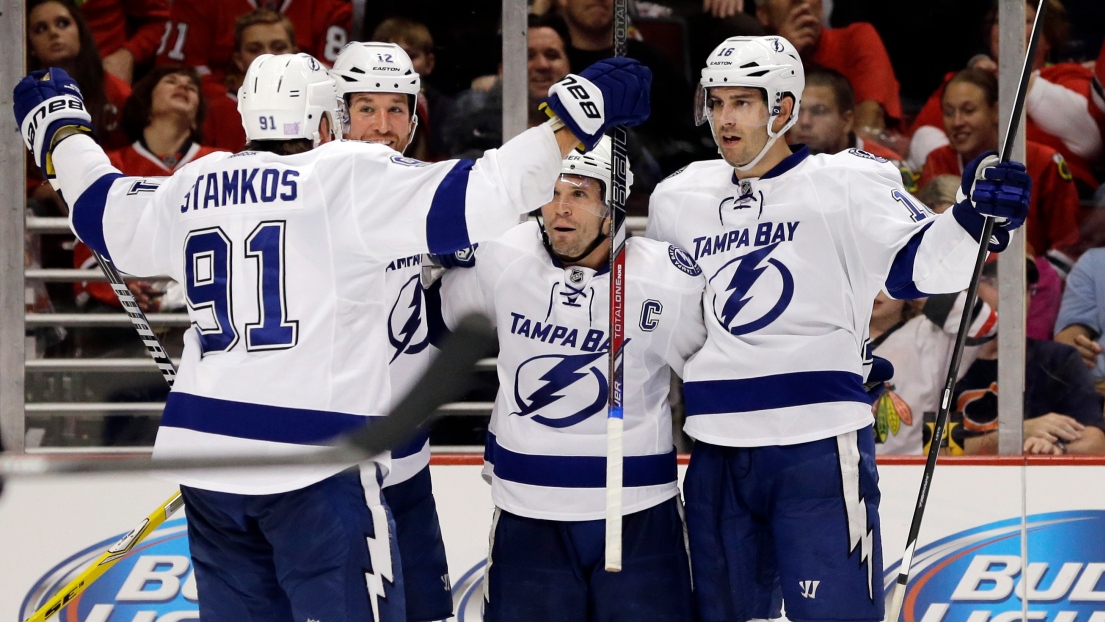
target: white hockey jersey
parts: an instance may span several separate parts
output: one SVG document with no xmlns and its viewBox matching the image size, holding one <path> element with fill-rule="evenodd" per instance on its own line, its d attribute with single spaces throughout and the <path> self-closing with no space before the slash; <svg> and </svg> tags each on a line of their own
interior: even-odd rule
<svg viewBox="0 0 1105 622">
<path fill-rule="evenodd" d="M 609 271 L 560 265 L 544 249 L 537 222 L 526 222 L 476 250 L 475 268 L 449 270 L 442 278 L 442 308 L 446 324 L 452 326 L 465 315 L 478 310 L 493 319 L 499 339 L 498 374 L 499 383 L 485 456 L 491 475 L 493 500 L 498 508 L 526 517 L 571 521 L 600 519 L 605 513 L 606 424 L 609 353 L 608 329 Z M 681 375 L 685 361 L 700 348 L 705 338 L 701 305 L 703 286 L 701 271 L 683 250 L 652 240 L 633 238 L 627 242 L 626 340 L 624 347 L 624 514 L 646 509 L 677 495 L 676 462 L 668 400 L 671 370 Z"/>
<path fill-rule="evenodd" d="M 922 315 L 912 318 L 893 331 L 872 342 L 872 353 L 890 361 L 894 367 L 894 376 L 886 390 L 872 408 L 875 419 L 875 439 L 877 454 L 918 455 L 923 452 L 925 421 L 930 412 L 934 420 L 939 408 L 966 295 L 966 293 L 935 296 L 926 301 Z M 997 314 L 981 300 L 976 300 L 959 371 L 959 379 L 963 376 L 977 357 L 980 345 L 996 335 Z"/>
<path fill-rule="evenodd" d="M 193 328 L 188 332 L 176 385 L 169 396 L 155 446 L 154 458 L 188 455 L 249 454 L 274 455 L 308 451 L 334 436 L 366 424 L 367 417 L 385 414 L 389 406 L 387 298 L 384 274 L 389 260 L 426 252 L 449 252 L 502 233 L 523 213 L 550 200 L 562 158 L 550 128 L 537 127 L 477 161 L 417 162 L 380 145 L 339 140 L 302 154 L 282 157 L 266 153 L 213 154 L 183 168 L 170 178 L 129 178 L 119 175 L 92 140 L 82 135 L 67 139 L 53 152 L 62 191 L 71 206 L 71 225 L 91 248 L 107 253 L 120 270 L 139 276 L 167 274 L 185 285 Z M 248 494 L 266 494 L 298 489 L 342 470 L 338 467 L 173 474 L 179 483 L 210 490 Z"/>
<path fill-rule="evenodd" d="M 704 303 L 708 338 L 701 352 L 686 365 L 684 390 L 687 418 L 685 432 L 699 440 L 725 446 L 785 445 L 818 440 L 871 425 L 872 415 L 863 384 L 869 369 L 866 351 L 869 320 L 875 295 L 884 288 L 897 299 L 963 290 L 969 281 L 978 244 L 949 212 L 937 217 L 902 188 L 900 172 L 885 160 L 855 149 L 833 155 L 810 156 L 803 146 L 761 178 L 737 180 L 732 167 L 722 160 L 695 163 L 661 183 L 652 196 L 647 236 L 685 247 L 701 267 L 707 282 Z"/>
<path fill-rule="evenodd" d="M 392 397 L 390 411 L 415 387 L 438 352 L 434 344 L 444 331 L 440 314 L 440 299 L 435 289 L 428 293 L 422 286 L 422 254 L 394 260 L 387 265 L 385 277 L 385 288 L 388 304 L 389 373 Z M 384 488 L 407 481 L 428 465 L 430 457 L 429 437 L 427 433 L 421 433 L 405 445 L 391 451 L 390 470 L 384 481 Z"/>
</svg>

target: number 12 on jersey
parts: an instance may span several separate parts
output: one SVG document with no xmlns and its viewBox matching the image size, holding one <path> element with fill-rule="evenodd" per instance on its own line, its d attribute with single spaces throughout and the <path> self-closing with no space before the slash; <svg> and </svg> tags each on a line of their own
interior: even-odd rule
<svg viewBox="0 0 1105 622">
<path fill-rule="evenodd" d="M 204 353 L 228 351 L 238 343 L 239 334 L 234 322 L 234 309 L 242 307 L 242 301 L 232 301 L 232 272 L 233 244 L 220 226 L 191 231 L 186 238 L 184 252 L 188 305 L 193 311 L 210 310 L 215 326 L 203 327 L 196 323 Z M 285 221 L 266 221 L 260 223 L 245 239 L 245 258 L 257 262 L 256 304 L 258 321 L 245 324 L 246 351 L 278 350 L 295 347 L 298 337 L 298 320 L 288 320 L 284 265 Z"/>
</svg>

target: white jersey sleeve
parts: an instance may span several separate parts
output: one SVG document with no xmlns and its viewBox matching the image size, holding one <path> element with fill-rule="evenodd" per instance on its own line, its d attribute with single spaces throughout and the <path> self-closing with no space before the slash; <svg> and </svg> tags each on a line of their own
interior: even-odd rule
<svg viewBox="0 0 1105 622">
<path fill-rule="evenodd" d="M 955 219 L 950 210 L 939 216 L 902 188 L 900 173 L 889 163 L 849 157 L 849 166 L 840 171 L 844 180 L 839 189 L 848 199 L 859 252 L 865 267 L 870 274 L 887 274 L 885 288 L 888 294 L 899 299 L 920 298 L 931 294 L 955 292 L 967 287 L 979 244 Z"/>
<path fill-rule="evenodd" d="M 442 317 L 447 328 L 454 330 L 464 317 L 473 313 L 480 313 L 489 319 L 494 326 L 496 322 L 493 294 L 495 283 L 502 271 L 495 245 L 493 241 L 481 245 L 473 251 L 474 263 L 471 267 L 460 267 L 448 269 L 441 278 L 441 305 Z"/>
</svg>

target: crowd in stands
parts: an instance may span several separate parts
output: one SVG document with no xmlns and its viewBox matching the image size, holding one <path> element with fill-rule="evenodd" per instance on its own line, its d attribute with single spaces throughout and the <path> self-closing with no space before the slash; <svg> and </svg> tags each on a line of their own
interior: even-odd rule
<svg viewBox="0 0 1105 622">
<path fill-rule="evenodd" d="M 354 23 L 353 3 L 346 0 L 29 0 L 25 5 L 28 70 L 54 66 L 64 68 L 79 83 L 99 140 L 124 175 L 164 176 L 211 151 L 238 151 L 246 143 L 235 97 L 249 63 L 260 54 L 306 51 L 328 66 L 352 38 L 394 43 L 406 50 L 421 78 L 415 139 L 404 155 L 425 161 L 474 156 L 503 144 L 498 2 L 438 3 L 423 1 L 371 3 L 363 23 Z M 629 134 L 629 153 L 636 179 L 628 208 L 631 215 L 647 215 L 649 193 L 666 176 L 693 161 L 718 157 L 709 133 L 693 121 L 694 84 L 706 53 L 726 36 L 772 34 L 788 39 L 804 58 L 806 81 L 798 120 L 786 140 L 829 155 L 856 148 L 895 163 L 907 188 L 938 213 L 954 203 L 964 163 L 1000 144 L 998 93 L 998 2 L 982 8 L 937 0 L 906 16 L 887 3 L 867 0 L 638 0 L 632 4 L 627 53 L 653 71 L 650 119 Z M 1035 184 L 1026 228 L 1028 289 L 1025 433 L 1026 453 L 1105 453 L 1105 153 L 1105 20 L 1099 3 L 1081 0 L 1026 0 L 1026 38 L 1040 1 L 1049 3 L 1026 101 L 1026 166 Z M 876 301 L 871 322 L 872 351 L 894 362 L 899 372 L 873 409 L 881 452 L 919 454 L 925 449 L 963 303 L 962 294 L 917 301 L 895 301 L 883 295 Z M 530 127 L 548 118 L 537 106 L 553 82 L 613 53 L 613 0 L 531 0 L 528 20 L 527 117 Z M 996 453 L 996 263 L 985 271 L 955 398 L 954 430 L 946 442 L 951 453 Z M 106 283 L 36 285 L 27 309 L 94 310 L 119 306 Z M 91 251 L 66 235 L 28 237 L 27 264 L 39 267 L 94 267 Z M 64 215 L 67 207 L 32 165 L 27 168 L 28 211 L 40 215 Z M 131 285 L 146 312 L 180 309 L 185 302 L 172 283 L 135 282 Z M 48 355 L 63 356 L 92 349 L 81 344 L 80 331 L 52 331 Z M 923 39 L 923 24 L 953 23 L 958 36 Z"/>
</svg>

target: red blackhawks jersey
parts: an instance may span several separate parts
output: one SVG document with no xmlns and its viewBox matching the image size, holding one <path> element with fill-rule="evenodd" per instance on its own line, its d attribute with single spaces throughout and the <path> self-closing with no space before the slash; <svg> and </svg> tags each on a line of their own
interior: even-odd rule
<svg viewBox="0 0 1105 622">
<path fill-rule="evenodd" d="M 80 4 L 81 11 L 92 33 L 101 56 L 105 57 L 124 47 L 134 56 L 136 63 L 144 63 L 152 60 L 165 33 L 170 13 L 170 0 L 87 0 Z"/>
<path fill-rule="evenodd" d="M 205 77 L 220 83 L 226 72 L 237 70 L 232 65 L 231 57 L 234 50 L 234 25 L 237 18 L 258 8 L 267 8 L 284 14 L 294 25 L 298 50 L 308 53 L 330 66 L 348 40 L 352 21 L 352 4 L 346 0 L 175 0 L 172 7 L 170 27 L 158 52 L 157 64 L 182 64 L 196 67 Z"/>
<path fill-rule="evenodd" d="M 1093 112 L 1091 80 L 1093 76 L 1089 69 L 1077 63 L 1060 63 L 1044 67 L 1038 71 L 1027 94 L 1025 103 L 1026 123 L 1026 140 L 1045 145 L 1061 153 L 1067 162 L 1074 178 L 1087 187 L 1096 187 L 1097 183 L 1089 168 L 1102 157 L 1105 126 L 1105 98 L 1096 124 Z M 937 147 L 948 144 L 944 129 L 941 104 L 941 97 L 947 84 L 956 73 L 947 73 L 941 86 L 932 94 L 916 118 L 911 131 L 913 136 L 910 148 L 909 161 L 915 164 L 923 162 L 928 153 Z"/>
<path fill-rule="evenodd" d="M 1031 141 L 1026 141 L 1026 168 L 1033 181 L 1029 210 L 1025 225 L 1026 240 L 1034 254 L 1049 254 L 1060 262 L 1073 263 L 1069 255 L 1079 242 L 1078 215 L 1079 201 L 1069 168 L 1062 155 L 1050 147 Z M 964 161 L 948 144 L 932 151 L 926 160 L 919 183 L 922 188 L 937 175 L 946 174 L 962 177 Z M 1056 251 L 1065 257 L 1049 251 Z"/>
</svg>

